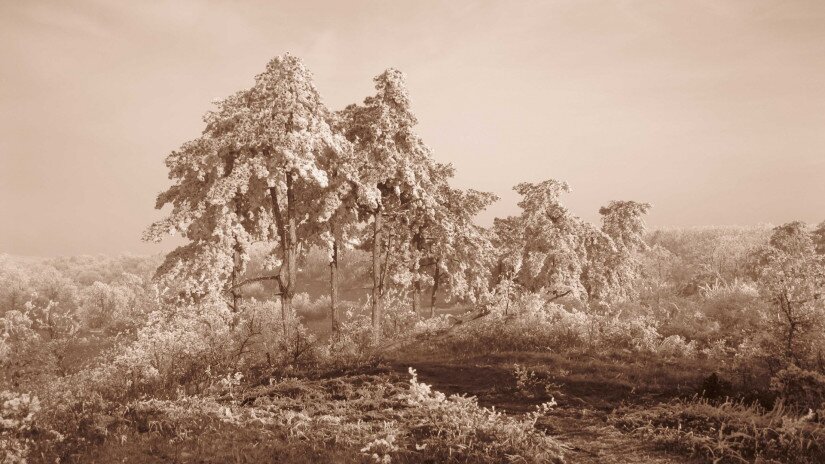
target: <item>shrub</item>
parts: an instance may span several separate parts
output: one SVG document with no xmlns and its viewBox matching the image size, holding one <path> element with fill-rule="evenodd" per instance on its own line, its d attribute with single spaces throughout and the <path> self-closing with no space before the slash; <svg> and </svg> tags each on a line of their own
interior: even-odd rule
<svg viewBox="0 0 825 464">
<path fill-rule="evenodd" d="M 825 413 L 825 375 L 815 372 L 801 369 L 792 365 L 776 374 L 771 380 L 771 389 L 783 398 L 787 402 L 808 410 L 816 411 L 821 409 Z"/>
<path fill-rule="evenodd" d="M 34 416 L 40 409 L 40 404 L 37 398 L 25 393 L 19 393 L 7 391 L 0 391 L 0 453 L 4 456 L 3 463 L 25 464 L 31 447 L 37 438 L 38 432 L 34 425 Z"/>
<path fill-rule="evenodd" d="M 653 320 L 646 316 L 625 317 L 620 313 L 595 314 L 576 309 L 569 309 L 553 303 L 546 304 L 542 298 L 524 297 L 507 316 L 499 311 L 494 311 L 480 318 L 459 326 L 449 332 L 449 336 L 436 339 L 432 349 L 458 353 L 482 353 L 512 351 L 552 351 L 559 352 L 582 351 L 613 352 L 625 350 L 629 352 L 657 355 L 670 359 L 694 357 L 698 351 L 696 344 L 678 335 L 667 337 L 660 335 Z"/>
</svg>

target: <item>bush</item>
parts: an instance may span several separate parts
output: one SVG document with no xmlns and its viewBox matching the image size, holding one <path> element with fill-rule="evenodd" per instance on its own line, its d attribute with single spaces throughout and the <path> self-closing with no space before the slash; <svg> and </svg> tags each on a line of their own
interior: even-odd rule
<svg viewBox="0 0 825 464">
<path fill-rule="evenodd" d="M 37 439 L 38 432 L 34 425 L 34 416 L 40 409 L 40 404 L 37 398 L 25 393 L 19 393 L 7 391 L 0 391 L 0 453 L 4 456 L 3 463 L 18 463 L 25 464 L 31 447 Z"/>
<path fill-rule="evenodd" d="M 800 407 L 806 410 L 816 411 L 821 410 L 825 413 L 825 375 L 816 372 L 804 370 L 792 365 L 776 374 L 771 380 L 771 389 L 783 398 L 786 402 Z"/>
<path fill-rule="evenodd" d="M 541 351 L 562 352 L 579 351 L 616 352 L 623 351 L 656 355 L 671 359 L 694 357 L 698 351 L 695 343 L 678 336 L 663 337 L 659 333 L 653 320 L 646 316 L 625 317 L 621 314 L 595 314 L 576 309 L 569 309 L 553 303 L 546 304 L 543 299 L 533 296 L 527 296 L 511 307 L 510 315 L 495 311 L 480 318 L 456 327 L 448 336 L 438 339 L 432 345 L 434 350 L 444 350 L 455 353 L 481 353 L 515 351 Z"/>
</svg>

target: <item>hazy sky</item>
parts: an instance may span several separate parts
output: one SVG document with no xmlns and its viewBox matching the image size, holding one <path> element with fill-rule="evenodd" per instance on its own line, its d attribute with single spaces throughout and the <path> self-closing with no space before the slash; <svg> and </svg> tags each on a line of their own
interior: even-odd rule
<svg viewBox="0 0 825 464">
<path fill-rule="evenodd" d="M 288 51 L 304 59 L 329 107 L 338 109 L 373 92 L 371 77 L 392 66 L 406 72 L 422 135 L 439 159 L 457 167 L 457 186 L 493 191 L 503 198 L 482 219 L 515 213 L 514 183 L 554 178 L 565 180 L 574 188 L 566 203 L 582 218 L 596 220 L 598 207 L 615 198 L 653 202 L 649 223 L 655 226 L 776 223 L 799 219 L 814 223 L 825 219 L 825 1 L 672 1 L 406 2 L 294 1 L 276 2 L 0 0 L 0 252 L 35 255 L 164 251 L 171 246 L 140 243 L 141 230 L 162 214 L 153 209 L 155 195 L 169 185 L 163 160 L 167 153 L 198 134 L 211 101 L 248 86 L 270 58 Z"/>
</svg>

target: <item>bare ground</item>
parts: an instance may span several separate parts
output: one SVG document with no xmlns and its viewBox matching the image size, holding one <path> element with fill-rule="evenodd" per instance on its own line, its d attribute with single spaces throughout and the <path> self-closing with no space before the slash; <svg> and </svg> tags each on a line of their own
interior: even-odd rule
<svg viewBox="0 0 825 464">
<path fill-rule="evenodd" d="M 482 406 L 491 407 L 509 414 L 522 414 L 535 410 L 536 405 L 554 398 L 558 404 L 551 413 L 541 419 L 537 425 L 567 445 L 566 460 L 571 463 L 605 463 L 609 464 L 630 463 L 674 464 L 679 463 L 698 463 L 702 461 L 658 448 L 653 444 L 613 427 L 608 421 L 609 413 L 623 402 L 643 404 L 678 395 L 678 391 L 650 391 L 639 393 L 637 389 L 621 381 L 581 380 L 568 370 L 561 371 L 569 377 L 554 379 L 548 375 L 547 380 L 554 390 L 546 394 L 525 395 L 518 391 L 513 370 L 514 361 L 524 363 L 541 374 L 542 367 L 553 373 L 552 363 L 557 360 L 523 353 L 514 359 L 508 356 L 498 357 L 482 357 L 461 362 L 449 361 L 391 361 L 392 370 L 406 372 L 409 367 L 416 369 L 420 380 L 447 394 L 461 394 L 476 397 Z"/>
</svg>

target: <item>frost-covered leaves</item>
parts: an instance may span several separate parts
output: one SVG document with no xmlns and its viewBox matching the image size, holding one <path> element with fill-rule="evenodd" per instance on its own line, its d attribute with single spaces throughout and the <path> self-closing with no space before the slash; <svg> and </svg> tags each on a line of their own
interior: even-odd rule
<svg viewBox="0 0 825 464">
<path fill-rule="evenodd" d="M 598 301 L 605 302 L 626 300 L 635 296 L 636 285 L 641 273 L 639 253 L 647 248 L 643 238 L 646 232 L 644 216 L 650 208 L 650 204 L 631 201 L 612 201 L 605 207 L 600 208 L 599 212 L 602 217 L 601 234 L 593 234 L 587 243 L 590 265 L 586 273 L 587 286 L 590 297 Z"/>
<path fill-rule="evenodd" d="M 523 232 L 522 268 L 518 277 L 526 288 L 533 291 L 545 290 L 558 294 L 569 292 L 578 297 L 587 293 L 580 280 L 586 263 L 585 236 L 593 232 L 587 229 L 585 223 L 571 214 L 567 208 L 562 205 L 560 195 L 571 191 L 566 183 L 551 179 L 537 184 L 520 183 L 513 189 L 523 196 L 518 205 L 523 209 L 519 218 Z"/>
<path fill-rule="evenodd" d="M 330 177 L 324 167 L 345 171 L 341 164 L 329 160 L 349 153 L 349 143 L 333 130 L 331 117 L 313 83 L 311 74 L 297 57 L 286 55 L 273 59 L 251 88 L 236 93 L 218 102 L 216 109 L 205 116 L 206 128 L 202 136 L 169 155 L 167 162 L 174 185 L 158 197 L 157 207 L 173 206 L 170 215 L 151 226 L 144 235 L 147 240 L 158 240 L 167 233 L 179 232 L 191 242 L 168 256 L 158 275 L 177 282 L 182 292 L 197 296 L 226 291 L 230 275 L 242 271 L 248 259 L 250 243 L 257 241 L 278 241 L 284 239 L 275 222 L 275 215 L 289 206 L 298 221 L 299 241 L 305 240 L 304 230 L 316 230 L 310 224 L 329 218 L 338 208 L 338 200 L 323 189 L 330 185 Z M 287 200 L 286 176 L 291 176 L 297 194 Z M 339 190 L 350 185 L 339 181 L 333 186 Z M 272 198 L 270 188 L 277 194 L 278 203 Z"/>
<path fill-rule="evenodd" d="M 374 212 L 380 205 L 383 215 L 384 246 L 387 250 L 385 266 L 390 279 L 398 285 L 407 286 L 413 283 L 432 284 L 436 266 L 445 279 L 449 292 L 466 296 L 482 282 L 489 266 L 484 260 L 490 256 L 490 245 L 485 233 L 473 223 L 474 216 L 496 199 L 493 195 L 474 191 L 465 192 L 451 188 L 449 182 L 455 172 L 452 166 L 435 162 L 429 149 L 414 130 L 417 120 L 413 113 L 403 74 L 396 69 L 389 69 L 375 78 L 376 94 L 365 99 L 363 105 L 351 105 L 340 113 L 341 128 L 355 147 L 359 184 L 357 203 L 368 212 Z M 364 238 L 363 243 L 371 245 L 370 238 Z"/>
<path fill-rule="evenodd" d="M 796 363 L 804 363 L 805 358 L 813 351 L 823 349 L 821 337 L 817 336 L 825 326 L 825 256 L 816 253 L 815 235 L 808 232 L 806 224 L 796 221 L 775 228 L 768 245 L 754 252 L 752 258 L 761 293 L 770 302 L 775 310 L 773 317 L 779 330 L 776 335 L 777 349 Z"/>
<path fill-rule="evenodd" d="M 429 231 L 432 257 L 440 268 L 440 274 L 446 276 L 445 282 L 450 295 L 469 298 L 473 302 L 489 285 L 490 272 L 495 259 L 495 251 L 492 244 L 490 232 L 474 223 L 477 215 L 499 199 L 495 194 L 473 190 L 448 189 L 446 197 L 443 201 L 445 215 L 440 221 L 431 223 L 433 231 Z"/>
<path fill-rule="evenodd" d="M 815 246 L 816 252 L 821 255 L 825 255 L 825 221 L 823 221 L 815 228 L 811 235 Z"/>
<path fill-rule="evenodd" d="M 359 178 L 365 188 L 361 194 L 361 202 L 371 210 L 387 202 L 391 196 L 398 202 L 423 201 L 425 205 L 432 204 L 432 172 L 435 166 L 429 149 L 414 130 L 417 120 L 412 112 L 410 99 L 403 72 L 390 68 L 375 78 L 376 94 L 365 99 L 363 105 L 350 105 L 340 113 L 342 131 L 355 146 Z"/>
<path fill-rule="evenodd" d="M 632 201 L 611 201 L 607 206 L 600 208 L 599 212 L 602 217 L 602 231 L 612 238 L 616 246 L 630 251 L 638 251 L 646 249 L 644 238 L 646 227 L 643 216 L 651 209 L 651 204 Z"/>
<path fill-rule="evenodd" d="M 514 189 L 523 196 L 519 204 L 522 209 L 521 216 L 495 220 L 494 228 L 502 273 L 514 275 L 525 288 L 532 291 L 544 291 L 554 295 L 569 294 L 584 301 L 609 302 L 624 299 L 630 296 L 639 269 L 633 254 L 644 247 L 643 236 L 645 229 L 643 217 L 650 205 L 629 201 L 613 202 L 600 210 L 603 216 L 603 227 L 600 229 L 574 216 L 561 202 L 561 195 L 571 190 L 566 183 L 551 179 L 538 183 L 520 183 Z"/>
</svg>

